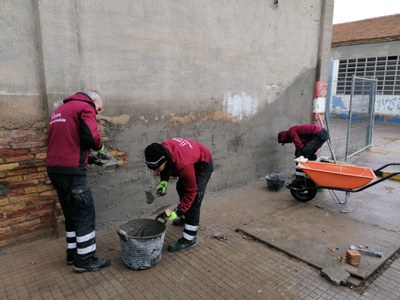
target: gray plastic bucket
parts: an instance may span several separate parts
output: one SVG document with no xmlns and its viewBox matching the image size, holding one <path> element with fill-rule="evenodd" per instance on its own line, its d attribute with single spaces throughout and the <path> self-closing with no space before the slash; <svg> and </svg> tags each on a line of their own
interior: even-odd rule
<svg viewBox="0 0 400 300">
<path fill-rule="evenodd" d="M 129 268 L 138 270 L 150 268 L 151 267 L 161 260 L 162 251 L 166 227 L 164 223 L 151 219 L 136 219 L 122 225 L 117 231 L 120 238 L 121 246 L 121 258 L 124 264 Z"/>
<path fill-rule="evenodd" d="M 271 191 L 273 191 L 278 192 L 282 190 L 285 184 L 286 176 L 282 174 L 275 173 L 271 173 L 267 175 L 266 176 L 266 180 L 268 189 Z"/>
</svg>

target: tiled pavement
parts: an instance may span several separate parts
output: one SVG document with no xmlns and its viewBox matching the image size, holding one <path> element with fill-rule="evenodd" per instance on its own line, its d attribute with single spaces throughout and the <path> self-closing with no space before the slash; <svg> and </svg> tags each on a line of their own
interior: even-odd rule
<svg viewBox="0 0 400 300">
<path fill-rule="evenodd" d="M 178 253 L 168 253 L 166 247 L 181 236 L 181 228 L 168 225 L 161 262 L 149 269 L 140 271 L 128 269 L 121 261 L 119 252 L 120 243 L 114 227 L 98 231 L 98 256 L 106 256 L 112 260 L 112 266 L 98 272 L 79 274 L 73 273 L 70 266 L 65 265 L 64 238 L 46 238 L 21 244 L 0 250 L 0 299 L 394 299 L 400 299 L 400 260 L 396 260 L 360 292 L 346 286 L 335 286 L 322 277 L 319 270 L 241 234 L 236 229 L 252 220 L 264 218 L 278 210 L 297 204 L 291 197 L 287 190 L 277 193 L 266 191 L 264 179 L 260 179 L 246 186 L 219 192 L 208 192 L 203 206 L 199 242 L 195 247 Z M 396 223 L 400 218 L 400 211 L 395 211 L 392 201 L 396 200 L 400 186 L 400 182 L 390 182 L 394 197 L 388 201 L 389 209 L 384 209 L 386 203 L 379 203 L 383 214 L 390 212 L 389 221 L 378 215 L 377 224 L 391 230 L 400 230 Z M 375 193 L 379 192 L 379 185 L 365 194 L 362 201 L 356 199 L 350 204 L 355 206 L 354 215 L 360 220 L 375 217 L 371 207 Z"/>
</svg>

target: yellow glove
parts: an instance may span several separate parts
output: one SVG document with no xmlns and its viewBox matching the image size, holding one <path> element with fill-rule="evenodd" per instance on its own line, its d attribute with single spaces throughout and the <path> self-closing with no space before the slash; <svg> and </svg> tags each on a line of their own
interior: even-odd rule
<svg viewBox="0 0 400 300">
<path fill-rule="evenodd" d="M 97 150 L 94 150 L 101 154 L 104 152 L 104 144 L 102 144 L 101 148 Z"/>
<path fill-rule="evenodd" d="M 172 221 L 178 218 L 178 216 L 176 212 L 169 209 L 167 209 L 156 217 L 156 219 L 158 219 L 160 218 L 167 221 Z"/>
<path fill-rule="evenodd" d="M 166 193 L 168 185 L 168 181 L 162 181 L 157 185 L 156 190 L 157 196 L 164 196 Z"/>
</svg>

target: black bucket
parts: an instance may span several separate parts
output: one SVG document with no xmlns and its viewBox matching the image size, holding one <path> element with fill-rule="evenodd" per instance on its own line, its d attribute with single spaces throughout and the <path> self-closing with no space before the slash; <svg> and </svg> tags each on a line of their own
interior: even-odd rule
<svg viewBox="0 0 400 300">
<path fill-rule="evenodd" d="M 282 190 L 285 184 L 286 176 L 281 174 L 276 173 L 273 173 L 266 175 L 266 180 L 268 189 L 271 191 L 273 191 L 278 192 Z"/>
<path fill-rule="evenodd" d="M 138 270 L 150 268 L 158 262 L 160 261 L 162 255 L 162 251 L 166 228 L 165 224 L 153 219 L 136 219 L 122 225 L 117 232 L 120 238 L 121 246 L 121 258 L 124 264 L 129 268 Z"/>
</svg>

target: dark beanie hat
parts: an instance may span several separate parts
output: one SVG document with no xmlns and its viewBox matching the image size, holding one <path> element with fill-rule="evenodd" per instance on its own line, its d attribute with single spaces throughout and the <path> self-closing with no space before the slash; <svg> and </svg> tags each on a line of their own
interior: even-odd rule
<svg viewBox="0 0 400 300">
<path fill-rule="evenodd" d="M 166 151 L 164 147 L 161 144 L 157 143 L 153 143 L 146 147 L 145 152 L 145 162 L 147 166 L 151 169 L 156 169 L 163 164 L 166 160 Z"/>
</svg>

